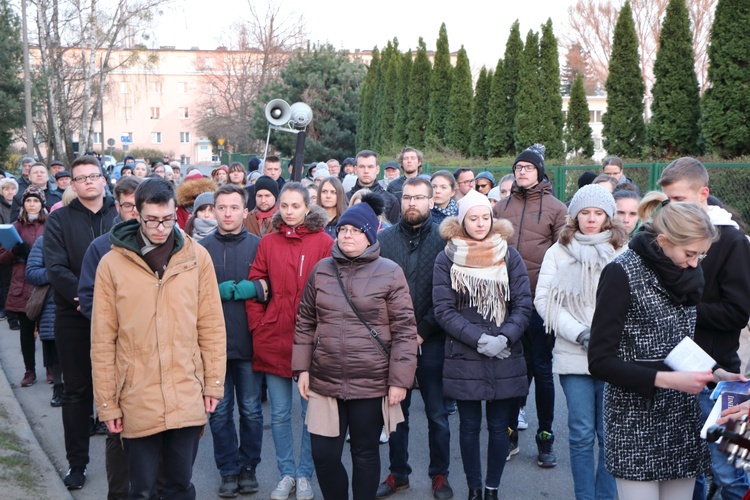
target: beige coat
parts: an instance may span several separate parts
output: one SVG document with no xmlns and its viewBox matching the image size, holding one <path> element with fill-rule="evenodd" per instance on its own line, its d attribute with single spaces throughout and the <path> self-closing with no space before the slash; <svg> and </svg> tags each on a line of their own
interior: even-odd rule
<svg viewBox="0 0 750 500">
<path fill-rule="evenodd" d="M 207 421 L 203 396 L 223 397 L 226 362 L 225 324 L 213 264 L 206 250 L 184 235 L 184 246 L 172 256 L 161 281 L 150 269 L 140 256 L 131 250 L 116 245 L 101 261 L 97 270 L 93 309 L 91 350 L 95 403 L 101 421 L 122 417 L 124 429 L 121 436 L 128 438 L 144 437 L 171 429 L 205 425 Z"/>
</svg>

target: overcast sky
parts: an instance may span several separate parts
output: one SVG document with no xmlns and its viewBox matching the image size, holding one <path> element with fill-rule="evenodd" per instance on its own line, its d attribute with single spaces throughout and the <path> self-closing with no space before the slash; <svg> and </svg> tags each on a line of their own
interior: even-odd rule
<svg viewBox="0 0 750 500">
<path fill-rule="evenodd" d="M 415 49 L 420 36 L 424 37 L 428 50 L 434 50 L 441 22 L 446 23 L 451 51 L 457 51 L 463 43 L 467 51 L 472 68 L 475 72 L 483 65 L 493 68 L 502 56 L 511 25 L 518 18 L 523 40 L 530 28 L 537 31 L 548 18 L 552 19 L 558 41 L 567 28 L 568 7 L 575 4 L 575 0 L 466 0 L 452 1 L 378 0 L 367 2 L 352 0 L 283 0 L 281 10 L 303 16 L 310 41 L 329 42 L 338 48 L 370 50 L 376 45 L 382 48 L 388 40 L 397 37 L 402 51 L 410 47 Z M 222 0 L 215 2 L 200 0 L 178 0 L 179 6 L 166 10 L 156 31 L 156 45 L 173 45 L 177 48 L 189 49 L 194 46 L 207 49 L 217 48 L 234 20 L 248 17 L 248 0 Z M 265 5 L 265 1 L 259 0 L 257 5 Z"/>
</svg>

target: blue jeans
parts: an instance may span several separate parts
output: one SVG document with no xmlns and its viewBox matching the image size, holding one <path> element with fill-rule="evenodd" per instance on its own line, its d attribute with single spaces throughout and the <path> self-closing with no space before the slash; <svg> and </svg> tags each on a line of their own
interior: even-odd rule
<svg viewBox="0 0 750 500">
<path fill-rule="evenodd" d="M 617 490 L 615 480 L 605 468 L 603 428 L 603 402 L 604 382 L 595 379 L 589 375 L 560 375 L 560 383 L 566 397 L 568 411 L 569 449 L 576 500 L 604 500 L 617 498 Z M 594 453 L 598 442 L 598 462 L 595 467 Z"/>
<path fill-rule="evenodd" d="M 530 322 L 521 339 L 527 364 L 527 375 L 530 386 L 532 380 L 535 380 L 535 399 L 537 411 L 538 425 L 537 434 L 542 431 L 552 433 L 552 426 L 554 418 L 555 392 L 552 370 L 552 350 L 548 343 L 543 320 L 536 311 L 532 310 Z M 516 432 L 518 415 L 516 410 L 515 415 L 511 415 L 511 428 Z M 519 398 L 520 405 L 525 405 L 525 398 Z"/>
<path fill-rule="evenodd" d="M 492 488 L 498 488 L 507 458 L 509 443 L 508 425 L 510 416 L 514 410 L 518 412 L 518 398 L 486 401 L 486 410 L 487 426 L 489 435 L 487 453 L 487 472 L 485 486 Z M 457 404 L 460 421 L 459 439 L 462 459 L 468 487 L 472 489 L 482 489 L 480 447 L 480 435 L 482 420 L 482 401 L 464 401 L 458 400 Z"/>
<path fill-rule="evenodd" d="M 239 475 L 241 467 L 246 467 L 254 471 L 261 460 L 261 447 L 263 432 L 263 418 L 260 398 L 263 374 L 253 370 L 252 362 L 248 360 L 235 359 L 227 361 L 224 398 L 220 401 L 214 413 L 210 414 L 209 422 L 213 438 L 214 456 L 217 468 L 222 476 Z M 235 393 L 239 410 L 239 449 L 234 417 Z"/>
<path fill-rule="evenodd" d="M 280 377 L 276 375 L 266 373 L 265 375 L 268 391 L 268 396 L 271 407 L 271 427 L 277 463 L 280 473 L 280 478 L 286 476 L 311 478 L 314 471 L 313 461 L 311 452 L 310 435 L 304 422 L 307 409 L 307 401 L 300 396 L 302 411 L 302 431 L 299 464 L 295 471 L 293 428 L 291 420 L 292 394 L 299 394 L 296 385 L 291 378 Z"/>
<path fill-rule="evenodd" d="M 714 443 L 707 443 L 711 456 L 711 465 L 714 483 L 721 487 L 721 496 L 722 500 L 740 500 L 750 487 L 750 483 L 745 472 L 741 469 L 735 468 L 733 464 L 728 464 L 726 460 L 727 456 L 718 450 L 718 445 Z M 704 423 L 713 407 L 715 402 L 710 399 L 711 390 L 704 388 L 698 395 L 702 416 Z M 705 498 L 705 476 L 701 475 L 696 480 L 694 498 Z"/>
<path fill-rule="evenodd" d="M 428 421 L 428 440 L 430 455 L 428 471 L 429 476 L 443 475 L 447 476 L 450 459 L 450 430 L 448 418 L 448 414 L 443 396 L 443 373 L 444 351 L 445 347 L 443 342 L 432 342 L 422 344 L 421 353 L 418 357 L 416 374 Z M 405 419 L 390 436 L 389 447 L 390 470 L 392 474 L 404 478 L 409 476 L 412 470 L 408 463 L 409 417 L 409 413 L 412 391 L 408 390 L 405 398 L 401 404 Z"/>
</svg>

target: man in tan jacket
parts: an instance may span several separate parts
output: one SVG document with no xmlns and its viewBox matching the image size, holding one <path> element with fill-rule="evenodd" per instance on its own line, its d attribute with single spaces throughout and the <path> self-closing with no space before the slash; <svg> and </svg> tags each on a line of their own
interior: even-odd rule
<svg viewBox="0 0 750 500">
<path fill-rule="evenodd" d="M 91 353 L 95 403 L 101 421 L 105 422 L 110 432 L 121 434 L 130 465 L 130 498 L 148 498 L 155 487 L 157 469 L 161 458 L 166 484 L 161 492 L 165 497 L 196 498 L 191 479 L 200 436 L 207 421 L 206 412 L 213 412 L 223 395 L 226 360 L 225 326 L 213 264 L 206 250 L 176 228 L 176 198 L 172 185 L 160 179 L 148 179 L 140 184 L 134 194 L 139 217 L 116 225 L 109 234 L 113 249 L 102 258 L 97 270 L 94 293 Z"/>
</svg>

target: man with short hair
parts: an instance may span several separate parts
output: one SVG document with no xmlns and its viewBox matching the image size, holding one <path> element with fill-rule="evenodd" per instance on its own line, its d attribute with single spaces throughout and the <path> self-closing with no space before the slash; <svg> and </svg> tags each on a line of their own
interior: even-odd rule
<svg viewBox="0 0 750 500">
<path fill-rule="evenodd" d="M 403 174 L 393 181 L 389 181 L 387 191 L 392 194 L 399 200 L 402 193 L 403 185 L 406 179 L 418 176 L 422 168 L 423 156 L 421 152 L 414 148 L 407 146 L 402 149 L 397 158 L 397 162 L 400 166 Z"/>
<path fill-rule="evenodd" d="M 63 162 L 55 160 L 55 161 L 51 162 L 50 167 L 50 176 L 54 179 L 56 179 L 57 172 L 58 173 L 62 171 L 65 171 L 65 166 Z"/>
<path fill-rule="evenodd" d="M 37 187 L 45 192 L 45 207 L 48 211 L 56 203 L 60 201 L 62 192 L 58 190 L 56 186 L 49 181 L 49 175 L 46 165 L 42 163 L 36 163 L 29 167 L 28 174 L 29 185 Z M 23 192 L 19 190 L 19 193 L 14 197 L 11 209 L 11 220 L 17 219 L 23 206 L 23 199 L 22 199 L 25 188 Z"/>
<path fill-rule="evenodd" d="M 455 170 L 453 174 L 457 185 L 456 193 L 454 198 L 457 202 L 467 194 L 470 190 L 474 189 L 475 183 L 475 176 L 472 170 L 466 167 L 462 167 Z"/>
<path fill-rule="evenodd" d="M 450 457 L 450 430 L 447 411 L 443 395 L 443 365 L 446 334 L 435 320 L 432 298 L 434 259 L 445 249 L 445 242 L 440 236 L 438 226 L 432 221 L 431 210 L 434 205 L 432 184 L 429 180 L 416 177 L 405 179 L 402 187 L 401 220 L 378 234 L 381 257 L 391 259 L 402 268 L 407 279 L 417 325 L 419 350 L 416 375 L 421 396 L 424 402 L 428 425 L 429 464 L 428 473 L 432 480 L 433 496 L 438 499 L 452 499 L 453 492 L 448 480 Z M 412 470 L 408 462 L 409 428 L 409 410 L 412 391 L 407 389 L 407 394 L 401 405 L 405 420 L 396 427 L 389 440 L 390 473 L 378 489 L 377 498 L 386 498 L 398 491 L 409 487 L 409 476 Z"/>
<path fill-rule="evenodd" d="M 602 173 L 615 178 L 618 184 L 628 182 L 633 183 L 633 180 L 624 175 L 622 160 L 619 157 L 611 156 L 604 159 L 602 166 Z"/>
<path fill-rule="evenodd" d="M 247 280 L 260 240 L 257 236 L 248 233 L 242 223 L 247 214 L 245 189 L 235 185 L 224 185 L 214 195 L 214 211 L 217 222 L 217 231 L 199 241 L 206 248 L 214 264 L 221 299 L 226 330 L 226 375 L 223 398 L 209 419 L 213 440 L 215 463 L 222 477 L 222 483 L 218 493 L 220 497 L 233 497 L 240 493 L 256 493 L 259 488 L 255 469 L 261 460 L 261 445 L 263 433 L 263 420 L 261 400 L 263 373 L 253 371 L 252 358 L 253 354 L 252 335 L 249 330 L 245 301 L 256 297 L 256 283 Z M 234 410 L 235 394 L 239 413 L 239 440 L 234 421 Z"/>
<path fill-rule="evenodd" d="M 31 183 L 29 179 L 29 172 L 30 168 L 36 161 L 32 158 L 28 157 L 24 157 L 21 161 L 20 168 L 21 173 L 16 179 L 18 186 L 18 193 L 22 194 Z"/>
<path fill-rule="evenodd" d="M 353 194 L 363 188 L 367 188 L 381 196 L 385 204 L 384 214 L 387 220 L 392 224 L 397 223 L 400 217 L 399 200 L 392 194 L 383 189 L 381 185 L 376 181 L 380 170 L 377 154 L 369 150 L 362 150 L 355 157 L 357 180 L 353 188 L 347 194 L 347 198 L 350 200 Z"/>
<path fill-rule="evenodd" d="M 750 314 L 750 244 L 727 211 L 717 206 L 709 206 L 707 200 L 710 193 L 708 172 L 701 162 L 694 158 L 684 157 L 671 162 L 663 171 L 658 183 L 669 200 L 696 203 L 706 211 L 719 233 L 719 239 L 713 243 L 702 260 L 700 256 L 694 256 L 702 269 L 705 283 L 701 300 L 697 307 L 697 318 L 694 336 L 695 342 L 715 360 L 719 368 L 714 371 L 715 379 L 740 380 L 744 378 L 740 373 L 741 361 L 738 354 L 741 330 L 747 325 Z M 708 443 L 711 455 L 713 482 L 720 487 L 722 500 L 741 499 L 750 487 L 747 474 L 726 461 L 726 457 L 715 443 Z M 705 388 L 698 394 L 703 420 L 707 419 L 713 407 L 710 397 L 713 388 Z M 705 480 L 701 477 L 696 482 L 696 490 L 703 499 Z"/>
<path fill-rule="evenodd" d="M 226 361 L 226 335 L 215 271 L 207 251 L 176 227 L 176 198 L 173 185 L 163 179 L 151 178 L 140 183 L 135 192 L 135 202 L 139 217 L 115 225 L 109 237 L 114 248 L 102 258 L 97 269 L 91 332 L 91 362 L 97 412 L 111 434 L 121 434 L 129 465 L 129 498 L 154 498 L 159 462 L 163 463 L 164 482 L 161 493 L 162 498 L 195 499 L 195 489 L 190 480 L 200 437 L 207 421 L 206 413 L 212 413 L 223 396 Z"/>
<path fill-rule="evenodd" d="M 78 309 L 78 288 L 83 259 L 91 241 L 112 229 L 116 211 L 113 198 L 104 194 L 105 181 L 96 157 L 84 156 L 76 159 L 71 165 L 72 187 L 78 196 L 67 205 L 53 212 L 47 218 L 43 248 L 47 274 L 54 293 L 55 309 L 55 339 L 65 384 L 63 400 L 62 415 L 66 454 L 69 466 L 64 482 L 68 489 L 81 489 L 85 483 L 86 469 L 89 459 L 89 433 L 93 403 L 91 360 L 91 322 Z"/>
<path fill-rule="evenodd" d="M 265 160 L 263 170 L 264 175 L 265 175 L 277 182 L 279 193 L 284 185 L 286 181 L 281 175 L 282 171 L 281 166 L 281 159 L 277 156 L 268 156 Z"/>
<path fill-rule="evenodd" d="M 329 159 L 326 163 L 328 166 L 329 175 L 333 177 L 339 177 L 341 170 L 341 166 L 338 160 L 334 159 Z"/>
<path fill-rule="evenodd" d="M 255 198 L 255 207 L 244 219 L 244 225 L 248 232 L 261 238 L 266 235 L 276 231 L 271 222 L 272 217 L 278 209 L 278 201 L 279 191 L 277 182 L 269 176 L 264 175 L 260 176 L 253 187 L 252 185 Z"/>
<path fill-rule="evenodd" d="M 96 270 L 103 256 L 109 252 L 112 245 L 109 238 L 109 232 L 93 240 L 86 251 L 82 263 L 78 287 L 78 301 L 81 313 L 90 321 L 92 312 Z M 105 467 L 107 475 L 108 489 L 108 499 L 117 500 L 126 498 L 128 493 L 129 471 L 128 459 L 122 448 L 119 434 L 108 433 L 105 443 Z M 126 176 L 119 179 L 114 187 L 115 204 L 117 208 L 117 215 L 114 220 L 114 224 L 138 217 L 135 208 L 135 191 L 142 179 L 132 176 Z"/>
<path fill-rule="evenodd" d="M 515 181 L 510 196 L 494 205 L 493 214 L 495 218 L 507 219 L 513 225 L 514 233 L 507 243 L 517 249 L 527 267 L 533 299 L 542 262 L 546 252 L 558 239 L 560 233 L 566 223 L 567 207 L 553 196 L 551 184 L 547 180 L 544 170 L 544 146 L 536 144 L 518 154 L 514 163 Z M 535 436 L 538 451 L 537 462 L 540 467 L 549 468 L 556 466 L 556 457 L 553 450 L 554 436 L 552 427 L 554 416 L 554 381 L 552 373 L 552 352 L 541 316 L 533 309 L 529 325 L 522 337 L 526 358 L 529 383 L 534 379 L 538 426 Z M 510 417 L 511 429 L 509 457 L 518 452 L 518 411 Z M 524 397 L 519 403 L 523 406 Z"/>
<path fill-rule="evenodd" d="M 55 174 L 55 184 L 58 190 L 61 194 L 65 192 L 66 189 L 70 186 L 71 182 L 71 174 L 67 171 L 63 170 L 59 171 Z"/>
</svg>

